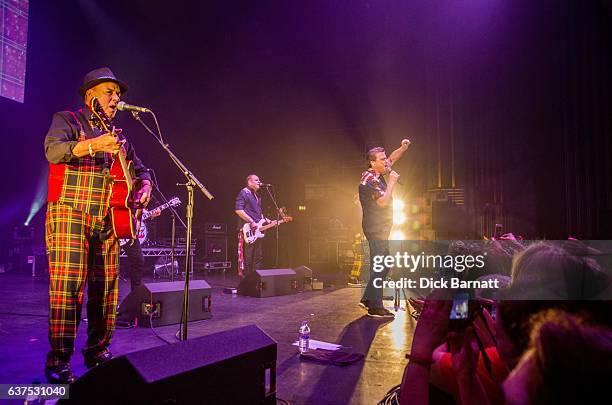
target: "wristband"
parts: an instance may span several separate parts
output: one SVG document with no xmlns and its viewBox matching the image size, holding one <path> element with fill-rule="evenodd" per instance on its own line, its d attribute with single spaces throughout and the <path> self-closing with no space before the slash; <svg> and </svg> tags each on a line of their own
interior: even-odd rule
<svg viewBox="0 0 612 405">
<path fill-rule="evenodd" d="M 425 367 L 430 367 L 434 362 L 435 361 L 431 358 L 420 357 L 415 355 L 407 354 L 406 356 L 410 361 L 410 363 L 414 363 Z"/>
<path fill-rule="evenodd" d="M 92 143 L 89 143 L 88 146 L 89 155 L 92 157 L 95 157 L 95 152 L 94 152 L 92 147 Z"/>
</svg>

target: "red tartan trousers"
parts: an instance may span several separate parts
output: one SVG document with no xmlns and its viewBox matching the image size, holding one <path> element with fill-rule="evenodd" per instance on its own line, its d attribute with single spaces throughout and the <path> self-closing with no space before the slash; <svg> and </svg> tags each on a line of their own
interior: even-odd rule
<svg viewBox="0 0 612 405">
<path fill-rule="evenodd" d="M 87 313 L 88 323 L 87 332 L 88 338 L 82 354 L 94 356 L 106 350 L 110 343 L 114 330 L 118 290 L 118 268 L 119 244 L 112 231 L 109 218 L 97 218 L 66 205 L 52 202 L 48 204 L 46 222 L 46 240 L 49 263 L 50 284 L 49 291 L 50 298 L 49 319 L 49 339 L 51 347 L 46 360 L 46 366 L 50 367 L 69 362 L 70 358 L 74 351 L 74 343 L 81 316 L 84 288 L 87 281 L 88 289 Z"/>
</svg>

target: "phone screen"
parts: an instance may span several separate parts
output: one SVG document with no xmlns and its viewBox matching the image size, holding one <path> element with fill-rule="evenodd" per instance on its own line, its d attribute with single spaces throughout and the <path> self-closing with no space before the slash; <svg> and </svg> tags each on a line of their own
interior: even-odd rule
<svg viewBox="0 0 612 405">
<path fill-rule="evenodd" d="M 452 307 L 450 314 L 450 320 L 464 320 L 469 318 L 469 293 L 458 293 L 453 296 L 453 300 Z"/>
</svg>

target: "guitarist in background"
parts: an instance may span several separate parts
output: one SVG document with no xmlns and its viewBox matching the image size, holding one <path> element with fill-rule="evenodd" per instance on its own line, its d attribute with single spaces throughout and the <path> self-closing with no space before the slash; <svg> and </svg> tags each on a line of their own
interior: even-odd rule
<svg viewBox="0 0 612 405">
<path fill-rule="evenodd" d="M 63 111 L 54 114 L 51 125 L 44 142 L 45 155 L 50 164 L 48 184 L 48 203 L 46 219 L 46 239 L 50 273 L 49 339 L 51 348 L 46 357 L 45 374 L 50 383 L 72 383 L 76 378 L 70 367 L 70 359 L 74 351 L 74 343 L 81 316 L 84 287 L 86 282 L 88 287 L 87 318 L 87 341 L 83 351 L 85 365 L 90 368 L 111 359 L 112 355 L 108 349 L 114 329 L 117 300 L 119 243 L 113 232 L 110 219 L 109 200 L 112 184 L 109 171 L 114 156 L 123 147 L 129 160 L 133 161 L 136 174 L 133 198 L 143 207 L 147 205 L 152 189 L 150 175 L 136 154 L 131 144 L 121 137 L 118 130 L 113 133 L 103 133 L 92 126 L 90 110 L 86 107 L 76 111 Z M 115 76 L 109 68 L 104 67 L 91 71 L 85 76 L 79 92 L 86 105 L 95 97 L 108 117 L 113 119 L 121 95 L 127 91 L 127 86 Z"/>
<path fill-rule="evenodd" d="M 252 273 L 256 270 L 261 269 L 263 262 L 262 240 L 260 238 L 251 244 L 245 243 L 243 234 L 241 230 L 245 223 L 250 224 L 252 230 L 258 227 L 257 223 L 264 217 L 262 211 L 261 198 L 257 193 L 261 184 L 259 177 L 255 174 L 251 174 L 246 177 L 246 186 L 237 194 L 235 205 L 235 213 L 239 216 L 238 241 L 238 273 L 240 278 L 244 278 L 248 274 Z M 271 222 L 266 217 L 266 222 Z"/>
<path fill-rule="evenodd" d="M 142 279 L 145 267 L 145 259 L 140 240 L 138 237 L 128 242 L 120 248 L 127 254 L 127 269 L 121 268 L 120 271 L 121 277 L 123 280 L 127 276 L 130 280 L 130 291 L 132 292 L 142 284 Z M 119 313 L 119 306 L 116 317 L 116 328 L 129 328 L 135 325 L 134 320 L 129 313 Z M 161 214 L 160 209 L 155 209 L 150 212 L 150 219 L 155 218 Z M 148 210 L 143 209 L 143 214 Z"/>
<path fill-rule="evenodd" d="M 130 291 L 133 291 L 142 284 L 142 278 L 145 266 L 145 260 L 140 239 L 137 237 L 124 245 L 122 248 L 125 252 L 127 256 L 128 269 L 120 272 L 124 275 L 121 277 L 129 276 L 130 280 Z M 149 219 L 157 218 L 161 214 L 161 210 L 155 209 L 151 211 Z M 148 212 L 144 208 L 143 213 Z"/>
</svg>

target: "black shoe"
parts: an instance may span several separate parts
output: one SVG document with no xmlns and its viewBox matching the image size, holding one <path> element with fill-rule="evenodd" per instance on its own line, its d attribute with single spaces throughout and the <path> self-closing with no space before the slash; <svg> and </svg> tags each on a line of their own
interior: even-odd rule
<svg viewBox="0 0 612 405">
<path fill-rule="evenodd" d="M 369 308 L 368 311 L 367 315 L 372 317 L 381 318 L 395 318 L 395 315 L 391 312 L 384 308 Z"/>
<path fill-rule="evenodd" d="M 73 374 L 70 368 L 69 364 L 61 364 L 61 365 L 49 367 L 45 367 L 45 375 L 49 383 L 56 384 L 70 384 L 74 383 L 77 377 Z"/>
<path fill-rule="evenodd" d="M 84 363 L 87 368 L 91 368 L 95 367 L 112 359 L 113 357 L 112 353 L 107 350 L 95 356 L 91 356 L 87 355 L 84 358 Z"/>
<path fill-rule="evenodd" d="M 366 310 L 370 309 L 369 308 L 369 300 L 363 299 L 359 302 L 359 306 Z"/>
<path fill-rule="evenodd" d="M 136 325 L 134 321 L 126 320 L 121 320 L 117 319 L 115 323 L 115 328 L 118 329 L 130 329 L 135 327 Z"/>
</svg>

